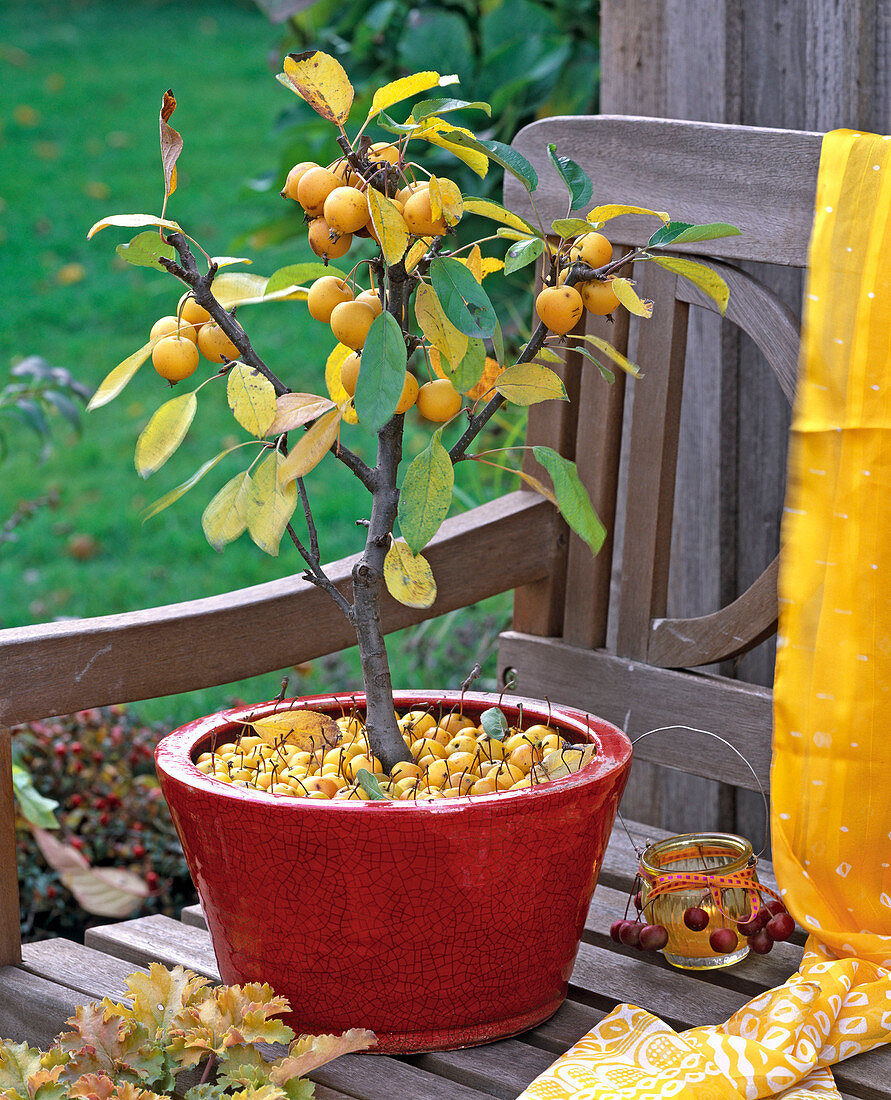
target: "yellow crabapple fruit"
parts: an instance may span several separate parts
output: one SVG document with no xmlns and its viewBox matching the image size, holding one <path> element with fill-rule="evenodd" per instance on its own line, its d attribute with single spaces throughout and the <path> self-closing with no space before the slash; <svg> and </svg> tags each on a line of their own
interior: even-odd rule
<svg viewBox="0 0 891 1100">
<path fill-rule="evenodd" d="M 386 163 L 395 166 L 399 163 L 399 151 L 398 146 L 392 143 L 384 141 L 382 141 L 371 144 L 366 158 L 372 163 Z"/>
<path fill-rule="evenodd" d="M 446 223 L 442 214 L 434 221 L 432 214 L 430 193 L 428 189 L 420 189 L 408 198 L 403 209 L 403 216 L 409 229 L 412 234 L 419 237 L 440 236 L 446 232 Z"/>
<path fill-rule="evenodd" d="M 186 294 L 179 300 L 178 307 L 178 312 L 181 320 L 193 325 L 199 326 L 210 320 L 210 315 L 207 310 L 198 304 L 191 295 Z"/>
<path fill-rule="evenodd" d="M 308 227 L 308 243 L 315 254 L 324 259 L 338 259 L 348 252 L 352 242 L 352 235 L 346 234 L 332 238 L 330 228 L 326 220 L 322 216 L 312 219 Z"/>
<path fill-rule="evenodd" d="M 611 314 L 620 304 L 611 284 L 611 280 L 592 280 L 580 283 L 578 288 L 580 291 L 584 307 L 591 313 L 597 315 L 604 315 Z"/>
<path fill-rule="evenodd" d="M 327 166 L 328 170 L 337 177 L 342 184 L 352 186 L 352 177 L 355 177 L 355 173 L 347 160 L 343 158 Z"/>
<path fill-rule="evenodd" d="M 405 727 L 410 727 L 414 732 L 416 736 L 423 736 L 427 730 L 434 728 L 437 724 L 435 719 L 428 711 L 408 711 L 403 717 L 401 721 Z"/>
<path fill-rule="evenodd" d="M 329 323 L 331 313 L 336 305 L 353 300 L 353 293 L 346 281 L 334 276 L 323 276 L 313 282 L 308 292 L 307 305 L 309 313 L 315 320 L 325 323 Z"/>
<path fill-rule="evenodd" d="M 444 729 L 448 730 L 453 736 L 462 730 L 470 728 L 474 725 L 473 721 L 462 713 L 453 711 L 446 716 L 440 721 L 439 726 Z"/>
<path fill-rule="evenodd" d="M 602 267 L 611 260 L 613 251 L 612 245 L 606 237 L 597 232 L 589 232 L 578 237 L 570 249 L 570 259 L 574 261 L 580 260 L 594 268 Z"/>
<path fill-rule="evenodd" d="M 154 323 L 150 331 L 150 340 L 158 340 L 167 336 L 180 335 L 196 343 L 198 332 L 194 325 L 181 321 L 176 316 L 168 315 L 160 318 Z"/>
<path fill-rule="evenodd" d="M 346 358 L 341 367 L 341 385 L 350 397 L 354 396 L 361 364 L 361 359 L 357 352 L 353 351 Z"/>
<path fill-rule="evenodd" d="M 187 378 L 196 370 L 199 360 L 198 349 L 193 341 L 184 336 L 169 336 L 160 340 L 152 349 L 152 362 L 157 373 L 169 381 L 176 382 Z"/>
<path fill-rule="evenodd" d="M 322 215 L 326 198 L 333 190 L 341 185 L 342 181 L 333 173 L 326 168 L 314 167 L 303 173 L 297 185 L 297 200 L 311 218 Z"/>
<path fill-rule="evenodd" d="M 383 308 L 379 294 L 373 290 L 363 290 L 356 296 L 356 300 L 364 303 L 370 306 L 375 311 L 375 315 L 378 316 L 383 312 Z"/>
<path fill-rule="evenodd" d="M 369 215 L 366 195 L 356 188 L 348 186 L 338 186 L 328 194 L 323 206 L 323 215 L 332 230 L 338 234 L 352 233 L 363 227 L 367 221 Z"/>
<path fill-rule="evenodd" d="M 404 206 L 410 197 L 419 191 L 429 188 L 429 182 L 425 180 L 411 182 L 396 192 L 396 199 Z"/>
<path fill-rule="evenodd" d="M 450 420 L 462 407 L 462 396 L 455 389 L 449 379 L 436 379 L 420 386 L 416 403 L 421 415 L 433 422 L 441 423 Z"/>
<path fill-rule="evenodd" d="M 406 371 L 405 380 L 402 393 L 394 411 L 395 414 L 404 414 L 416 403 L 420 389 L 418 381 L 410 371 Z"/>
<path fill-rule="evenodd" d="M 236 346 L 221 328 L 213 321 L 203 324 L 198 334 L 198 349 L 205 358 L 212 362 L 221 363 L 225 360 L 234 360 L 238 358 L 239 352 Z"/>
<path fill-rule="evenodd" d="M 565 334 L 572 330 L 582 316 L 584 306 L 581 294 L 573 287 L 547 287 L 540 292 L 536 299 L 536 313 L 549 330 L 559 335 Z"/>
<path fill-rule="evenodd" d="M 333 308 L 330 318 L 330 324 L 332 331 L 339 342 L 355 351 L 359 350 L 364 344 L 369 330 L 375 318 L 375 313 L 371 306 L 361 302 L 354 301 L 341 303 Z"/>
<path fill-rule="evenodd" d="M 281 192 L 282 197 L 286 197 L 298 202 L 297 190 L 299 182 L 303 175 L 312 168 L 320 167 L 317 162 L 309 161 L 303 161 L 294 165 L 288 173 L 285 184 Z"/>
</svg>

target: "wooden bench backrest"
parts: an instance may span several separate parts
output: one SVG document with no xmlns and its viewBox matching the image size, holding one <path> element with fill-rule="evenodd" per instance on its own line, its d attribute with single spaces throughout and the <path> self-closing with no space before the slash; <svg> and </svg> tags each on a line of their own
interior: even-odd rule
<svg viewBox="0 0 891 1100">
<path fill-rule="evenodd" d="M 735 601 L 700 618 L 666 617 L 688 313 L 691 305 L 715 310 L 714 304 L 687 281 L 652 263 L 638 263 L 634 273 L 639 294 L 656 302 L 652 319 L 629 325 L 626 313 L 613 323 L 588 316 L 585 331 L 608 338 L 640 364 L 642 377 L 628 384 L 620 371 L 614 386 L 605 385 L 594 365 L 575 360 L 565 373 L 571 404 L 532 407 L 529 438 L 575 456 L 595 506 L 611 531 L 623 517 L 621 546 L 610 539 L 595 560 L 575 534 L 548 580 L 518 594 L 514 630 L 501 638 L 500 667 L 518 671 L 518 692 L 582 706 L 625 727 L 632 736 L 672 723 L 710 730 L 729 739 L 752 764 L 767 789 L 770 750 L 771 690 L 690 669 L 725 661 L 751 649 L 775 630 L 777 560 Z M 567 191 L 546 156 L 549 142 L 586 169 L 594 184 L 592 205 L 622 204 L 669 212 L 674 220 L 692 223 L 728 222 L 740 228 L 742 235 L 681 246 L 675 251 L 703 258 L 718 270 L 732 288 L 727 318 L 747 332 L 766 357 L 788 402 L 793 396 L 799 341 L 796 318 L 767 288 L 735 264 L 756 261 L 801 268 L 806 265 L 822 134 L 619 116 L 548 118 L 524 128 L 512 144 L 534 164 L 541 180 L 534 202 L 544 226 L 567 215 Z M 700 735 L 676 733 L 643 740 L 637 757 L 753 790 L 758 784 L 742 761 L 705 743 Z M 623 215 L 605 228 L 616 246 L 644 245 L 659 223 L 651 216 Z M 529 219 L 535 216 L 521 183 L 508 176 L 505 204 Z"/>
</svg>

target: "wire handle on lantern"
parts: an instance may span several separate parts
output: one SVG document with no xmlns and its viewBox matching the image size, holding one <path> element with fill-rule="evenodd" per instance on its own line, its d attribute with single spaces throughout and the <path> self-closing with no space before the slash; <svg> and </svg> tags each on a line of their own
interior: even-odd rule
<svg viewBox="0 0 891 1100">
<path fill-rule="evenodd" d="M 650 735 L 671 730 L 685 730 L 689 732 L 700 733 L 717 740 L 734 752 L 750 771 L 756 783 L 761 796 L 765 815 L 765 842 L 755 856 L 756 860 L 762 856 L 767 846 L 767 837 L 769 830 L 769 808 L 767 796 L 758 774 L 749 761 L 732 743 L 714 732 L 677 723 L 652 729 L 645 732 L 630 741 L 633 746 Z M 621 814 L 619 818 L 638 856 L 641 854 Z M 626 726 L 630 715 L 630 711 L 626 718 Z"/>
</svg>

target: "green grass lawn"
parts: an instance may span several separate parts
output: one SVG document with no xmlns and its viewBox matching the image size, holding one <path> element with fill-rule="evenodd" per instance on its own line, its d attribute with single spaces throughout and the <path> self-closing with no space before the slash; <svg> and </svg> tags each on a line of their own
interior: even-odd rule
<svg viewBox="0 0 891 1100">
<path fill-rule="evenodd" d="M 255 181 L 278 171 L 283 149 L 275 134 L 276 117 L 291 103 L 267 62 L 277 34 L 253 4 L 236 0 L 149 2 L 6 0 L 0 11 L 0 73 L 5 88 L 0 113 L 0 297 L 4 310 L 0 386 L 14 361 L 38 354 L 94 388 L 112 367 L 145 342 L 154 319 L 175 310 L 179 285 L 169 276 L 125 264 L 114 252 L 129 232 L 109 227 L 88 243 L 86 230 L 104 214 L 159 211 L 163 188 L 158 147 L 158 110 L 164 89 L 172 87 L 179 104 L 172 122 L 184 137 L 177 190 L 167 211 L 212 254 L 251 254 L 250 234 L 258 225 L 291 213 L 277 193 L 281 180 L 259 190 Z M 147 483 L 140 480 L 132 464 L 136 435 L 168 392 L 148 363 L 116 401 L 88 415 L 80 439 L 59 425 L 54 453 L 44 465 L 38 462 L 39 443 L 25 428 L 9 428 L 10 455 L 0 467 L 0 525 L 21 500 L 38 498 L 52 485 L 59 493 L 58 508 L 42 510 L 19 529 L 17 541 L 0 545 L 0 627 L 120 612 L 213 594 L 287 575 L 301 566 L 293 550 L 271 560 L 243 538 L 217 555 L 203 539 L 198 519 L 208 499 L 240 468 L 238 456 L 226 461 L 172 508 L 142 525 L 138 513 L 238 436 L 222 395 L 205 386 L 191 433 L 173 459 Z M 491 681 L 493 642 L 510 606 L 506 596 L 408 632 L 394 647 L 394 678 L 399 686 L 458 684 L 475 660 L 484 660 Z M 309 321 L 304 304 L 293 302 L 246 308 L 241 313 L 258 353 L 304 387 L 323 392 L 324 359 L 333 344 L 330 331 Z M 327 458 L 308 482 L 329 560 L 360 549 L 364 495 L 334 460 Z M 144 704 L 138 709 L 147 717 L 176 721 L 217 708 L 233 696 L 262 699 L 277 694 L 281 672 L 254 681 Z M 353 689 L 359 680 L 353 653 L 318 662 L 295 677 L 295 691 Z M 266 274 L 287 263 L 313 258 L 302 240 L 257 251 L 253 270 Z M 487 499 L 502 486 L 480 485 L 477 471 L 461 472 L 461 504 Z"/>
</svg>

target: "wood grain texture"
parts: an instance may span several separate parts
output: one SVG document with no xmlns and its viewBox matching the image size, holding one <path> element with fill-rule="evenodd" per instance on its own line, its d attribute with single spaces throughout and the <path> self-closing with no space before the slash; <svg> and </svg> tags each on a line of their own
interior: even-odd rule
<svg viewBox="0 0 891 1100">
<path fill-rule="evenodd" d="M 327 595 L 299 578 L 287 578 L 220 596 L 126 614 L 0 631 L 0 667 L 3 671 L 0 720 L 8 724 L 74 711 L 87 707 L 150 698 L 229 682 L 315 658 L 356 644 L 353 630 Z M 546 576 L 550 570 L 555 518 L 553 507 L 537 494 L 515 492 L 448 521 L 424 552 L 437 578 L 439 593 L 434 607 L 425 611 L 407 608 L 386 597 L 382 615 L 388 632 Z M 333 563 L 328 574 L 340 584 L 348 584 L 355 557 Z"/>
<path fill-rule="evenodd" d="M 606 538 L 598 554 L 593 557 L 587 543 L 570 532 L 565 586 L 571 597 L 564 601 L 561 634 L 569 643 L 597 647 L 606 645 L 615 534 L 626 374 L 616 369 L 614 383 L 608 384 L 593 364 L 587 363 L 581 377 L 575 453 L 579 477 L 586 488 L 595 511 L 606 528 Z M 629 314 L 622 309 L 614 322 L 590 315 L 586 319 L 585 333 L 609 340 L 623 354 L 628 355 Z M 522 631 L 522 626 L 515 621 L 514 628 Z"/>
<path fill-rule="evenodd" d="M 663 268 L 645 264 L 639 278 L 640 295 L 666 305 L 639 329 L 637 359 L 646 366 L 646 382 L 635 389 L 632 415 L 626 493 L 616 645 L 617 653 L 642 659 L 646 657 L 651 620 L 666 613 L 676 467 L 686 335 L 687 305 L 674 301 L 677 277 Z"/>
<path fill-rule="evenodd" d="M 521 130 L 511 145 L 531 160 L 541 179 L 535 202 L 545 222 L 565 216 L 565 188 L 547 158 L 547 143 L 556 143 L 558 152 L 579 162 L 592 178 L 597 204 L 622 203 L 670 212 L 673 219 L 699 224 L 721 219 L 739 227 L 741 236 L 681 246 L 679 251 L 726 259 L 760 260 L 767 256 L 776 264 L 802 266 L 806 263 L 822 134 L 817 133 L 640 117 L 634 116 L 557 116 L 535 122 Z M 615 244 L 644 245 L 659 223 L 649 216 L 626 215 L 610 223 L 608 234 Z M 505 201 L 510 208 L 530 217 L 531 211 L 525 189 L 510 176 L 505 183 Z"/>
<path fill-rule="evenodd" d="M 81 994 L 56 982 L 30 974 L 18 967 L 9 966 L 0 968 L 0 1036 L 17 1042 L 26 1042 L 44 1049 L 50 1045 L 83 998 Z"/>
<path fill-rule="evenodd" d="M 85 945 L 117 959 L 140 966 L 156 961 L 168 967 L 180 965 L 219 983 L 220 977 L 209 932 L 192 926 L 187 926 L 164 915 L 152 915 L 123 922 L 99 926 L 86 930 Z"/>
<path fill-rule="evenodd" d="M 0 726 L 0 966 L 17 964 L 21 958 L 21 946 L 19 900 L 15 823 L 15 806 L 12 782 L 11 736 L 9 729 Z"/>
<path fill-rule="evenodd" d="M 500 637 L 499 667 L 516 669 L 519 676 L 516 692 L 586 709 L 624 729 L 633 740 L 642 733 L 674 723 L 714 732 L 729 741 L 752 765 L 766 791 L 769 785 L 770 733 L 772 718 L 772 698 L 770 690 L 718 677 L 656 668 L 600 650 L 593 651 L 561 642 L 507 632 Z M 698 734 L 677 730 L 643 739 L 635 749 L 636 759 L 653 761 L 693 774 L 756 790 L 759 785 L 743 762 L 731 751 Z"/>
<path fill-rule="evenodd" d="M 127 998 L 125 979 L 135 971 L 148 969 L 128 961 L 124 961 L 79 943 L 61 938 L 54 938 L 23 945 L 22 969 L 30 974 L 53 981 L 78 993 L 85 999 L 108 997 L 117 1002 Z"/>
<path fill-rule="evenodd" d="M 404 1061 L 408 1064 L 435 1074 L 439 1077 L 473 1087 L 504 1100 L 512 1100 L 552 1063 L 553 1055 L 515 1039 L 508 1039 L 467 1050 L 438 1052 L 408 1057 Z"/>
<path fill-rule="evenodd" d="M 778 556 L 763 574 L 734 602 L 714 613 L 689 619 L 669 618 L 652 620 L 647 656 L 648 663 L 665 668 L 692 668 L 732 659 L 757 645 L 775 632 L 777 620 L 777 580 L 779 561 Z"/>
</svg>

